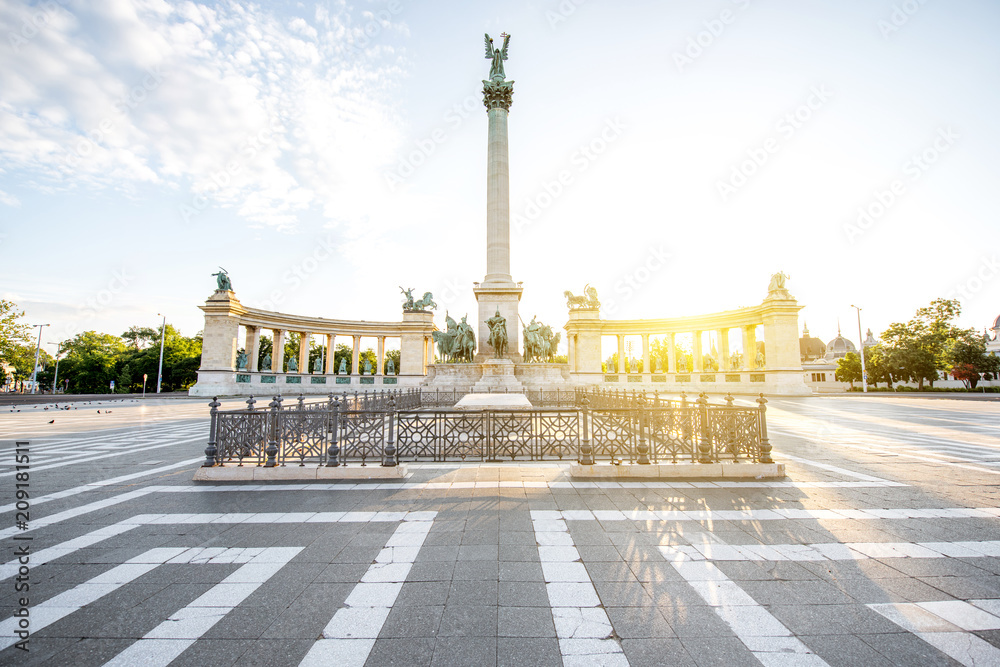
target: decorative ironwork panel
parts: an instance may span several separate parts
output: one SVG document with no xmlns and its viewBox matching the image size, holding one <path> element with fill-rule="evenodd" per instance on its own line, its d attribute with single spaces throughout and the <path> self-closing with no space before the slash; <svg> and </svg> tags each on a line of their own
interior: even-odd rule
<svg viewBox="0 0 1000 667">
<path fill-rule="evenodd" d="M 343 412 L 340 416 L 340 427 L 338 431 L 338 438 L 341 450 L 341 460 L 345 462 L 349 460 L 359 461 L 364 465 L 370 458 L 377 463 L 381 462 L 384 446 L 386 413 L 381 412 Z"/>
<path fill-rule="evenodd" d="M 487 455 L 485 449 L 487 440 L 486 435 L 486 413 L 446 413 L 437 413 L 441 416 L 440 427 L 438 433 L 441 460 L 468 459 L 485 459 Z"/>
<path fill-rule="evenodd" d="M 441 460 L 436 444 L 437 440 L 437 432 L 442 418 L 439 413 L 428 413 L 424 412 L 408 413 L 399 412 L 397 416 L 397 439 L 396 444 L 398 460 L 409 460 L 416 461 L 422 459 Z"/>
<path fill-rule="evenodd" d="M 489 431 L 490 459 L 508 459 L 512 460 L 523 458 L 533 459 L 533 426 L 534 416 L 532 412 L 491 412 L 488 416 L 490 429 Z"/>
<path fill-rule="evenodd" d="M 626 459 L 633 460 L 637 439 L 638 423 L 634 411 L 625 409 L 595 411 L 591 412 L 591 436 L 594 458 Z"/>
<path fill-rule="evenodd" d="M 284 411 L 278 414 L 278 462 L 282 464 L 295 463 L 303 464 L 307 458 L 312 459 L 319 464 L 325 457 L 330 427 L 330 413 L 323 411 L 301 409 L 292 411 Z"/>
<path fill-rule="evenodd" d="M 573 412 L 545 412 L 537 413 L 536 436 L 536 446 L 537 458 L 542 459 L 559 458 L 574 458 L 578 450 L 580 438 L 580 413 Z"/>
<path fill-rule="evenodd" d="M 760 436 L 759 411 L 752 409 L 726 408 L 719 407 L 709 411 L 709 424 L 718 457 L 727 459 L 757 461 L 760 455 Z"/>
<path fill-rule="evenodd" d="M 659 462 L 691 462 L 697 459 L 697 444 L 694 437 L 698 432 L 698 411 L 690 408 L 684 409 L 668 408 L 650 411 L 648 422 L 651 460 Z"/>
<path fill-rule="evenodd" d="M 217 459 L 222 464 L 236 460 L 241 466 L 245 462 L 257 465 L 263 462 L 264 454 L 267 444 L 270 423 L 269 412 L 234 411 L 218 414 L 216 441 L 218 450 Z"/>
</svg>

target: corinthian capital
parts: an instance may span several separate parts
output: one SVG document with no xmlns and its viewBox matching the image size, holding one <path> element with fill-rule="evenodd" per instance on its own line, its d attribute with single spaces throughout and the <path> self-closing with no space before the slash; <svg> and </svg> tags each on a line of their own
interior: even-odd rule
<svg viewBox="0 0 1000 667">
<path fill-rule="evenodd" d="M 483 80 L 484 105 L 487 109 L 500 108 L 508 111 L 512 103 L 513 81 Z"/>
</svg>

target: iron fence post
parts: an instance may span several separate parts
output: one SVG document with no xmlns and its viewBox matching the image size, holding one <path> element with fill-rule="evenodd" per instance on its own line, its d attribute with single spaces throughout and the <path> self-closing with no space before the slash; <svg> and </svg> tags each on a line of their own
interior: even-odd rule
<svg viewBox="0 0 1000 667">
<path fill-rule="evenodd" d="M 266 461 L 263 467 L 276 467 L 276 456 L 278 452 L 278 445 L 277 441 L 278 433 L 278 420 L 280 416 L 281 396 L 279 395 L 273 398 L 269 405 L 270 411 L 270 418 L 269 441 L 266 450 Z"/>
<path fill-rule="evenodd" d="M 590 437 L 589 420 L 590 422 L 590 410 L 589 406 L 590 402 L 585 392 L 581 399 L 581 403 L 582 411 L 579 413 L 582 420 L 582 440 L 580 448 L 578 460 L 581 465 L 594 465 L 593 449 Z"/>
<path fill-rule="evenodd" d="M 213 397 L 213 399 L 209 404 L 210 410 L 210 430 L 209 439 L 205 451 L 206 460 L 203 462 L 202 467 L 213 467 L 216 463 L 217 453 L 218 455 L 217 442 L 218 408 L 221 405 L 217 397 Z"/>
<path fill-rule="evenodd" d="M 708 400 L 703 392 L 696 401 L 700 408 L 701 426 L 701 437 L 698 448 L 699 450 L 699 462 L 705 464 L 712 463 L 711 453 L 712 451 L 712 442 L 711 431 L 709 423 Z"/>
<path fill-rule="evenodd" d="M 726 430 L 727 448 L 733 456 L 734 461 L 738 461 L 739 449 L 739 443 L 737 442 L 736 427 L 736 409 L 734 405 L 734 398 L 730 391 L 726 397 Z"/>
<path fill-rule="evenodd" d="M 256 402 L 252 394 L 246 399 L 247 409 L 250 413 L 254 411 L 254 406 Z"/>
<path fill-rule="evenodd" d="M 394 397 L 390 395 L 387 408 L 388 424 L 388 437 L 386 443 L 382 465 L 386 467 L 393 467 L 397 465 L 395 458 L 396 450 L 394 439 L 394 423 L 396 418 Z"/>
<path fill-rule="evenodd" d="M 639 431 L 638 454 L 637 462 L 641 465 L 649 465 L 650 463 L 648 442 L 646 438 L 647 404 L 647 400 L 644 392 L 637 397 L 637 411 L 639 420 L 638 425 Z"/>
<path fill-rule="evenodd" d="M 772 448 L 769 442 L 767 434 L 766 417 L 766 403 L 768 402 L 765 398 L 762 392 L 756 402 L 759 404 L 760 426 L 760 450 L 759 463 L 770 464 L 774 462 L 771 456 L 771 452 Z"/>
<path fill-rule="evenodd" d="M 331 426 L 330 424 L 331 438 L 330 445 L 328 449 L 328 453 L 326 467 L 336 467 L 340 466 L 339 458 L 340 450 L 338 436 L 340 402 L 331 394 L 331 404 L 330 408 L 331 418 Z"/>
</svg>

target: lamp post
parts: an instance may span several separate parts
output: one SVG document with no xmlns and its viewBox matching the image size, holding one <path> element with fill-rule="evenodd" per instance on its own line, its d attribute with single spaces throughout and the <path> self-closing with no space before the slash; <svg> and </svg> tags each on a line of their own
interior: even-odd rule
<svg viewBox="0 0 1000 667">
<path fill-rule="evenodd" d="M 36 383 L 39 357 L 42 331 L 43 328 L 49 326 L 49 324 L 39 324 L 30 326 L 39 328 L 38 338 L 36 346 L 36 351 L 34 359 L 34 366 L 31 380 L 32 384 L 30 393 L 34 395 L 36 388 Z"/>
<path fill-rule="evenodd" d="M 58 376 L 59 357 L 61 353 L 61 343 L 57 343 L 57 352 L 55 356 L 56 362 L 53 381 L 52 390 L 52 395 L 55 395 L 57 386 Z M 50 341 L 48 344 L 52 344 Z"/>
<path fill-rule="evenodd" d="M 859 352 L 861 360 L 862 374 L 862 387 L 863 393 L 867 393 L 867 376 L 864 351 L 864 340 L 862 336 L 862 332 L 860 318 L 860 314 L 861 308 L 852 304 L 850 307 L 855 308 L 857 312 L 857 316 L 859 336 Z"/>
<path fill-rule="evenodd" d="M 159 313 L 157 314 L 163 317 L 163 320 L 161 328 L 161 341 L 159 361 L 157 383 L 157 387 L 156 391 L 159 395 L 161 391 L 162 371 L 164 348 L 164 340 L 166 316 Z"/>
</svg>

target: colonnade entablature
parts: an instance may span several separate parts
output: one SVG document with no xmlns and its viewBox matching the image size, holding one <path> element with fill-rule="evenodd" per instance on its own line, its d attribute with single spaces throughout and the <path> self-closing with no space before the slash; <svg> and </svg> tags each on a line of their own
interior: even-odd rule
<svg viewBox="0 0 1000 667">
<path fill-rule="evenodd" d="M 811 391 L 803 384 L 798 335 L 798 313 L 802 307 L 784 287 L 783 274 L 776 274 L 767 296 L 760 305 L 701 315 L 672 318 L 613 320 L 601 319 L 598 301 L 571 307 L 566 325 L 570 372 L 575 381 L 582 383 L 647 383 L 666 390 L 742 391 L 793 394 L 807 394 Z M 613 335 L 617 340 L 617 366 L 604 367 L 602 338 Z M 635 352 L 627 354 L 626 338 L 641 338 L 641 369 Z M 651 338 L 659 338 L 667 351 L 666 359 L 662 360 L 651 353 Z M 714 355 L 708 354 L 703 343 L 705 333 L 710 333 L 717 347 Z M 682 338 L 691 359 L 677 357 L 678 344 Z M 732 330 L 740 331 L 738 343 L 729 344 Z"/>
<path fill-rule="evenodd" d="M 333 319 L 295 315 L 243 306 L 232 291 L 219 289 L 200 307 L 205 313 L 202 357 L 197 382 L 191 390 L 192 395 L 234 395 L 252 393 L 276 393 L 282 390 L 267 385 L 289 384 L 296 393 L 325 393 L 340 385 L 416 385 L 426 377 L 428 364 L 433 362 L 433 313 L 423 311 L 404 312 L 402 322 L 388 322 Z M 316 336 L 323 337 L 323 354 L 313 367 L 309 363 L 309 344 L 300 345 L 298 356 L 295 360 L 284 360 L 284 343 L 290 333 L 299 334 L 305 342 Z M 377 340 L 376 365 L 367 374 L 360 366 L 361 338 L 373 338 Z M 336 368 L 334 351 L 338 340 L 349 340 L 352 352 L 349 372 Z M 399 339 L 399 367 L 386 372 L 386 339 Z M 261 369 L 260 349 L 261 334 L 271 335 L 272 353 L 264 360 L 271 362 Z"/>
</svg>

